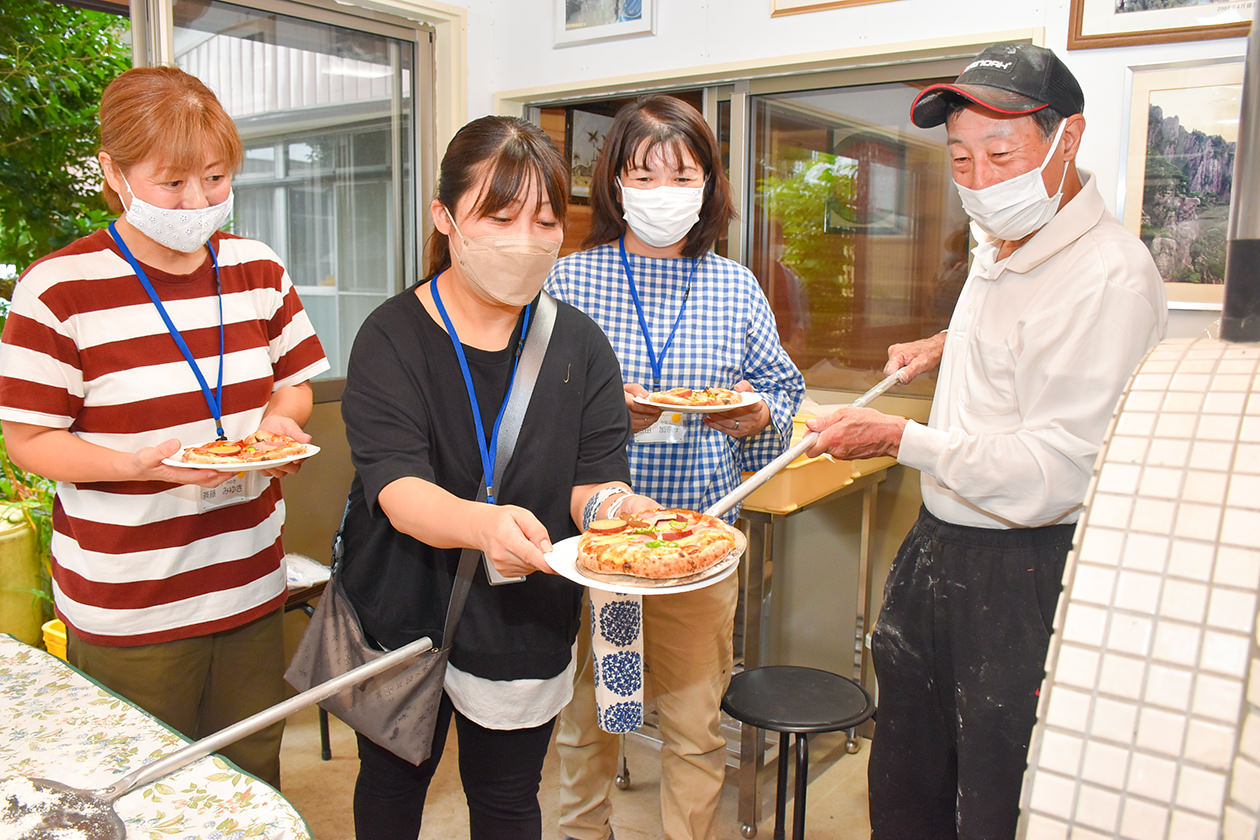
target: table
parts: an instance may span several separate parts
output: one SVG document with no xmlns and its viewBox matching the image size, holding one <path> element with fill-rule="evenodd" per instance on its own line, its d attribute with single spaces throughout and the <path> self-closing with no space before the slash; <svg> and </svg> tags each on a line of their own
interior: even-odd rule
<svg viewBox="0 0 1260 840">
<path fill-rule="evenodd" d="M 7 636 L 0 636 L 0 777 L 19 775 L 48 778 L 78 787 L 96 789 L 188 743 L 186 739 L 129 702 L 99 686 L 60 659 Z M 213 754 L 118 799 L 114 809 L 126 825 L 129 840 L 204 838 L 265 838 L 269 840 L 311 840 L 306 822 L 278 791 Z M 6 838 L 4 826 L 0 826 L 0 838 Z"/>
<path fill-rule="evenodd" d="M 765 602 L 775 563 L 772 554 L 773 530 L 790 516 L 819 503 L 852 494 L 861 493 L 862 512 L 859 542 L 859 565 L 854 636 L 853 678 L 864 684 L 869 667 L 864 645 L 871 609 L 871 588 L 869 554 L 878 485 L 886 478 L 888 469 L 896 464 L 895 459 L 886 457 L 847 462 L 834 462 L 824 457 L 798 460 L 745 499 L 741 514 L 749 541 L 742 583 L 743 617 L 743 669 L 760 666 Z M 738 814 L 744 836 L 754 836 L 761 812 L 756 774 L 764 762 L 765 743 L 755 727 L 743 726 L 740 730 L 739 764 L 736 773 L 739 787 Z"/>
</svg>

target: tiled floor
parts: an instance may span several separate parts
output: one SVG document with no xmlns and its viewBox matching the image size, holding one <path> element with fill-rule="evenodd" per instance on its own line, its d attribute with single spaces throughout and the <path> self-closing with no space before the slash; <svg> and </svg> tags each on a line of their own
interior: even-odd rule
<svg viewBox="0 0 1260 840">
<path fill-rule="evenodd" d="M 315 840 L 350 840 L 354 837 L 351 813 L 351 795 L 357 767 L 353 733 L 339 721 L 332 720 L 332 762 L 319 760 L 317 714 L 312 708 L 289 718 L 282 750 L 283 792 L 308 821 Z M 864 741 L 858 755 L 845 755 L 843 733 L 817 736 L 811 740 L 811 771 L 807 802 L 806 836 L 812 840 L 855 840 L 869 837 L 865 775 L 869 743 Z M 618 840 L 656 840 L 662 836 L 658 808 L 659 760 L 652 745 L 633 739 L 628 742 L 631 787 L 625 791 L 614 790 L 614 825 Z M 447 749 L 427 804 L 421 840 L 451 840 L 467 836 L 466 809 L 456 770 L 454 742 Z M 738 840 L 742 837 L 737 816 L 737 792 L 734 778 L 729 774 L 719 813 L 718 840 Z M 556 840 L 556 770 L 552 754 L 544 768 L 542 799 L 545 840 Z M 773 832 L 774 765 L 761 770 L 762 817 L 756 837 L 770 839 Z M 791 805 L 789 801 L 788 814 L 790 832 Z"/>
</svg>

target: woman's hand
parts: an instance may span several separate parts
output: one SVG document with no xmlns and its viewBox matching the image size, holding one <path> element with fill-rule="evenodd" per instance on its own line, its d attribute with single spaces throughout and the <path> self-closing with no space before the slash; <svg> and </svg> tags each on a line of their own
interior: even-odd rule
<svg viewBox="0 0 1260 840">
<path fill-rule="evenodd" d="M 715 429 L 735 439 L 749 437 L 759 433 L 772 421 L 769 407 L 764 400 L 759 400 L 751 405 L 723 412 L 704 415 L 703 422 L 711 428 Z M 750 383 L 745 380 L 741 380 L 733 386 L 733 390 L 743 393 L 750 393 L 754 390 Z"/>
<path fill-rule="evenodd" d="M 219 486 L 234 476 L 234 472 L 199 468 L 189 468 L 173 467 L 162 463 L 163 459 L 175 457 L 181 450 L 181 443 L 176 439 L 170 439 L 156 446 L 143 448 L 132 454 L 131 460 L 137 479 L 169 482 L 179 484 L 200 486 L 208 489 Z"/>
<path fill-rule="evenodd" d="M 631 420 L 632 432 L 637 434 L 655 423 L 662 413 L 662 409 L 642 404 L 635 401 L 634 397 L 647 398 L 649 393 L 642 384 L 624 384 L 625 399 L 628 412 Z"/>
<path fill-rule="evenodd" d="M 288 436 L 302 443 L 309 443 L 312 438 L 302 430 L 302 426 L 310 417 L 313 405 L 313 391 L 309 381 L 296 385 L 280 388 L 273 394 L 262 419 L 259 424 L 259 430 Z M 261 471 L 265 475 L 279 478 L 299 471 L 304 461 L 303 459 Z"/>
<path fill-rule="evenodd" d="M 266 415 L 259 424 L 259 430 L 287 436 L 302 443 L 309 443 L 312 439 L 310 435 L 304 432 L 296 420 L 289 416 L 273 412 Z M 300 459 L 260 471 L 266 476 L 279 478 L 299 471 L 305 459 Z"/>
<path fill-rule="evenodd" d="M 547 530 L 529 510 L 513 505 L 491 505 L 476 502 L 478 508 L 474 525 L 477 544 L 497 570 L 507 577 L 519 577 L 537 571 L 555 574 L 543 555 L 553 549 Z"/>
</svg>

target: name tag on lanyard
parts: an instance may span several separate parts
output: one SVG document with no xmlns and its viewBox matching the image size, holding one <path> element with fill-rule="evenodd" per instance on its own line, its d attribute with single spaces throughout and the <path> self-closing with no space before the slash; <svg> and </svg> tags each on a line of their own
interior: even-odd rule
<svg viewBox="0 0 1260 840">
<path fill-rule="evenodd" d="M 677 412 L 671 412 L 667 410 L 662 412 L 658 420 L 652 425 L 634 435 L 634 442 L 638 444 L 649 443 L 679 445 L 686 441 L 687 433 L 687 427 L 684 414 Z"/>
<path fill-rule="evenodd" d="M 203 513 L 220 508 L 251 501 L 261 495 L 271 478 L 262 475 L 258 470 L 238 473 L 215 488 L 199 488 L 198 512 Z"/>
</svg>

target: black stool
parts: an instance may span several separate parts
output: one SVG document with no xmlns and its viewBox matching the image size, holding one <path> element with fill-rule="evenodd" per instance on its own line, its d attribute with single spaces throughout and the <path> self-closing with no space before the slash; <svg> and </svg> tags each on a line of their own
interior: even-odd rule
<svg viewBox="0 0 1260 840">
<path fill-rule="evenodd" d="M 721 704 L 722 710 L 743 724 L 780 733 L 774 839 L 784 840 L 789 736 L 796 733 L 796 757 L 793 832 L 793 840 L 803 840 L 808 772 L 808 734 L 852 729 L 872 717 L 875 708 L 871 696 L 855 681 L 827 671 L 799 666 L 761 666 L 733 675 Z M 752 836 L 745 827 L 745 836 Z"/>
</svg>

